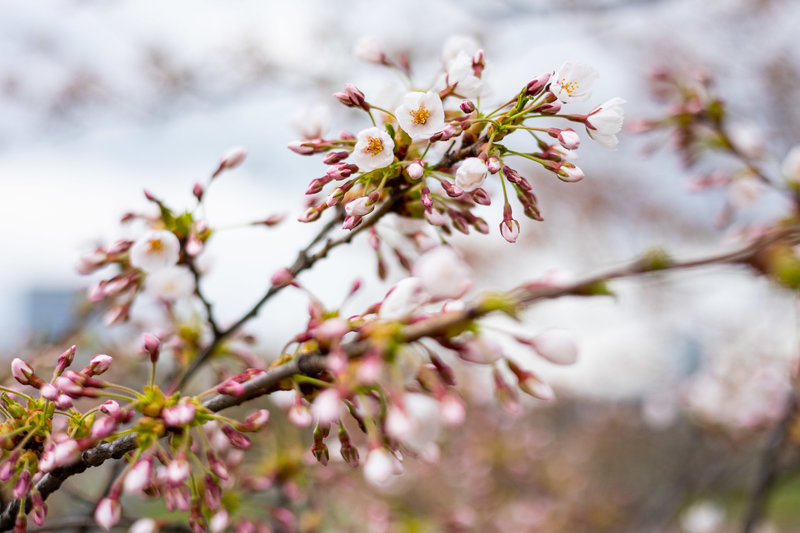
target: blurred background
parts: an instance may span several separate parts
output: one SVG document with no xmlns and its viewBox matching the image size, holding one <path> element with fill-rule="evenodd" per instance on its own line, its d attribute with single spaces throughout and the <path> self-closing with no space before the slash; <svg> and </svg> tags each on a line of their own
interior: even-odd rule
<svg viewBox="0 0 800 533">
<path fill-rule="evenodd" d="M 205 289 L 223 322 L 234 320 L 262 294 L 273 271 L 288 264 L 315 229 L 293 221 L 303 210 L 303 190 L 323 165 L 285 149 L 306 116 L 331 116 L 328 133 L 365 128 L 364 119 L 329 96 L 348 82 L 390 108 L 403 90 L 399 75 L 353 58 L 352 47 L 364 35 L 376 35 L 391 53 L 408 53 L 417 83 L 427 85 L 440 66 L 441 45 L 452 34 L 473 35 L 485 48 L 490 100 L 503 101 L 534 77 L 573 59 L 591 64 L 602 73 L 586 110 L 614 96 L 625 97 L 627 118 L 655 116 L 664 109 L 651 99 L 647 76 L 664 67 L 711 73 L 735 118 L 763 144 L 769 171 L 777 175 L 781 157 L 800 140 L 800 49 L 795 36 L 800 4 L 791 0 L 557 0 L 355 2 L 199 1 L 0 1 L 0 355 L 29 353 L 72 328 L 88 281 L 74 271 L 79 254 L 128 235 L 118 221 L 125 212 L 148 210 L 142 191 L 147 188 L 177 208 L 192 206 L 191 185 L 209 176 L 226 149 L 239 144 L 249 151 L 244 165 L 215 182 L 206 199 L 209 222 L 219 229 L 201 259 L 208 272 Z M 496 326 L 534 333 L 551 327 L 568 328 L 579 339 L 582 360 L 574 367 L 556 368 L 530 361 L 555 387 L 560 400 L 546 408 L 532 403 L 520 417 L 497 413 L 478 377 L 464 377 L 475 410 L 461 432 L 445 436 L 439 463 L 415 463 L 394 487 L 365 498 L 358 477 L 336 466 L 311 474 L 321 493 L 334 484 L 344 488 L 321 503 L 331 531 L 681 531 L 692 533 L 738 531 L 761 446 L 782 412 L 797 346 L 797 317 L 792 295 L 740 268 L 720 268 L 614 283 L 615 298 L 557 300 L 533 308 L 522 325 L 493 321 Z M 620 265 L 653 246 L 662 246 L 676 257 L 692 257 L 735 247 L 744 229 L 777 220 L 786 209 L 781 200 L 766 193 L 753 202 L 739 202 L 723 190 L 689 193 L 686 172 L 664 139 L 622 133 L 619 150 L 610 152 L 584 138 L 578 163 L 588 176 L 578 184 L 554 183 L 552 176 L 520 164 L 540 199 L 545 222 L 523 221 L 520 241 L 513 247 L 499 238 L 497 205 L 486 209 L 493 233 L 458 240 L 482 288 L 505 289 L 553 271 L 579 276 Z M 374 257 L 363 240 L 339 251 L 302 278 L 324 301 L 337 306 L 354 276 L 364 278 L 366 289 L 354 306 L 379 300 L 388 286 L 375 277 Z M 271 354 L 304 326 L 305 298 L 284 293 L 250 327 Z M 764 531 L 798 531 L 800 482 L 791 475 L 798 463 L 790 460 Z M 288 221 L 273 229 L 236 226 L 284 212 Z M 719 225 L 719 216 L 732 201 L 739 208 L 729 224 Z M 340 511 L 357 498 L 363 510 L 348 518 Z M 703 171 L 732 164 L 721 158 Z M 389 281 L 403 277 L 395 267 Z"/>
</svg>

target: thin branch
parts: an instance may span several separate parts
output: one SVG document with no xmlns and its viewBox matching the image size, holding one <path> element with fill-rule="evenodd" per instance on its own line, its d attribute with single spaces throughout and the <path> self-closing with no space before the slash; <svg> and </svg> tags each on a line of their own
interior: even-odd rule
<svg viewBox="0 0 800 533">
<path fill-rule="evenodd" d="M 220 329 L 214 317 L 212 310 L 213 305 L 204 295 L 201 288 L 201 280 L 202 276 L 195 263 L 193 258 L 186 253 L 187 258 L 185 262 L 194 277 L 195 283 L 195 288 L 194 293 L 202 303 L 206 310 L 208 324 L 210 325 L 212 332 L 215 337 L 219 335 Z"/>
<path fill-rule="evenodd" d="M 299 252 L 293 264 L 288 270 L 293 277 L 310 268 L 320 260 L 326 257 L 331 250 L 341 245 L 350 243 L 357 235 L 373 226 L 386 214 L 392 209 L 402 194 L 396 194 L 390 199 L 386 201 L 367 219 L 343 236 L 337 239 L 328 239 L 324 246 L 318 251 L 312 254 L 311 250 L 324 239 L 327 234 L 340 223 L 343 217 L 343 212 L 339 210 L 336 217 L 329 221 L 309 244 Z M 171 386 L 169 390 L 177 390 L 184 386 L 191 377 L 208 359 L 221 343 L 225 339 L 242 327 L 245 323 L 256 316 L 264 304 L 284 288 L 284 286 L 272 285 L 257 303 L 232 325 L 216 334 L 211 342 L 192 362 L 181 377 Z"/>
<path fill-rule="evenodd" d="M 785 406 L 781 418 L 774 428 L 761 457 L 760 464 L 755 483 L 748 502 L 743 529 L 743 533 L 753 533 L 764 513 L 768 499 L 774 487 L 777 478 L 779 457 L 791 427 L 791 423 L 798 410 L 798 400 L 796 390 L 793 385 L 787 397 Z"/>
</svg>

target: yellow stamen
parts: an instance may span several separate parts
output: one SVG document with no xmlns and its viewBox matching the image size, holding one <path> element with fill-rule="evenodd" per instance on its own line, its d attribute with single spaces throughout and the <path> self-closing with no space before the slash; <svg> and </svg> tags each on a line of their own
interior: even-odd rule
<svg viewBox="0 0 800 533">
<path fill-rule="evenodd" d="M 430 115 L 431 111 L 427 109 L 425 105 L 421 104 L 416 110 L 409 111 L 410 116 L 411 114 L 412 123 L 418 125 L 424 125 Z"/>
<path fill-rule="evenodd" d="M 572 94 L 579 89 L 579 84 L 575 81 L 567 82 L 565 78 L 561 78 L 561 84 L 562 88 L 569 94 Z"/>
<path fill-rule="evenodd" d="M 158 239 L 153 239 L 149 241 L 149 247 L 150 251 L 158 252 L 158 251 L 162 250 L 163 246 L 162 240 Z"/>
<path fill-rule="evenodd" d="M 383 144 L 382 140 L 378 137 L 374 137 L 368 136 L 366 146 L 363 150 L 364 153 L 370 154 L 371 158 L 375 156 L 383 151 Z"/>
</svg>

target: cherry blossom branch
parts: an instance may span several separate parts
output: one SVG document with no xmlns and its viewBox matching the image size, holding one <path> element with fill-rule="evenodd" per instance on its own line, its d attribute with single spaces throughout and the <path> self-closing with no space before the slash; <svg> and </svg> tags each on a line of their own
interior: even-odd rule
<svg viewBox="0 0 800 533">
<path fill-rule="evenodd" d="M 570 295 L 586 295 L 601 294 L 598 288 L 602 283 L 616 279 L 637 276 L 660 271 L 688 269 L 723 264 L 753 264 L 764 251 L 776 244 L 800 244 L 800 227 L 794 226 L 769 233 L 738 250 L 687 261 L 671 261 L 662 253 L 650 253 L 626 266 L 569 284 L 557 286 L 527 283 L 505 295 L 485 298 L 461 311 L 449 312 L 403 327 L 397 337 L 404 342 L 413 342 L 422 338 L 435 336 L 449 329 L 497 311 L 515 312 L 538 301 Z M 244 391 L 240 396 L 218 395 L 204 402 L 204 407 L 216 412 L 278 390 L 282 381 L 296 375 L 314 375 L 325 369 L 325 357 L 319 354 L 306 354 L 243 383 Z M 136 436 L 128 435 L 110 443 L 106 442 L 83 452 L 80 461 L 72 465 L 58 468 L 42 477 L 35 486 L 44 499 L 58 489 L 67 478 L 101 464 L 110 459 L 119 459 L 136 448 Z M 12 500 L 0 516 L 0 532 L 12 528 L 20 504 L 20 500 Z M 354 237 L 355 230 L 341 239 L 328 241 L 325 247 L 311 257 L 305 256 L 304 261 L 322 259 L 333 246 L 347 242 Z M 369 347 L 368 341 L 358 341 L 342 347 L 351 356 L 356 357 L 366 352 Z M 381 210 L 388 211 L 390 202 L 385 203 L 365 225 L 382 215 Z M 28 498 L 26 508 L 32 503 Z"/>
<path fill-rule="evenodd" d="M 281 381 L 298 374 L 313 375 L 324 369 L 324 357 L 310 354 L 298 358 L 265 373 L 245 383 L 243 395 L 235 396 L 218 395 L 203 403 L 206 408 L 215 412 L 243 403 L 251 399 L 263 396 L 277 390 Z M 137 447 L 137 435 L 131 434 L 112 442 L 103 442 L 92 448 L 83 452 L 78 462 L 71 465 L 57 468 L 43 476 L 35 485 L 35 489 L 45 499 L 59 488 L 71 476 L 82 473 L 89 468 L 96 467 L 111 459 L 120 459 Z M 14 498 L 0 515 L 0 532 L 12 529 L 19 510 L 20 500 Z M 32 506 L 32 501 L 30 497 L 26 501 L 26 513 Z"/>
<path fill-rule="evenodd" d="M 187 254 L 186 266 L 190 269 L 195 281 L 195 288 L 194 293 L 206 309 L 207 321 L 212 331 L 214 337 L 218 336 L 221 330 L 213 315 L 212 309 L 213 305 L 205 296 L 200 286 L 201 278 L 202 276 L 195 263 L 194 264 L 194 259 Z"/>
<path fill-rule="evenodd" d="M 315 253 L 311 254 L 311 250 L 329 234 L 344 218 L 343 210 L 337 210 L 336 216 L 330 220 L 310 242 L 307 246 L 299 252 L 292 266 L 288 268 L 288 274 L 293 277 L 310 268 L 318 261 L 326 257 L 331 250 L 341 245 L 350 243 L 358 234 L 376 224 L 385 214 L 389 212 L 396 202 L 402 195 L 398 194 L 392 199 L 386 201 L 374 212 L 372 216 L 344 236 L 334 240 L 330 238 L 323 247 Z M 234 333 L 248 321 L 258 314 L 263 305 L 264 305 L 287 285 L 272 285 L 257 303 L 233 324 L 224 330 L 216 332 L 211 342 L 192 362 L 184 373 L 170 389 L 175 390 L 181 388 L 191 377 L 208 359 L 224 339 Z"/>
</svg>

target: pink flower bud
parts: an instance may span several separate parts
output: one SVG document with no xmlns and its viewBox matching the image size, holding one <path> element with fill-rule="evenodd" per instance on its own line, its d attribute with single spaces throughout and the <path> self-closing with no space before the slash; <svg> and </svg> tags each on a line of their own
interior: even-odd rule
<svg viewBox="0 0 800 533">
<path fill-rule="evenodd" d="M 328 388 L 319 393 L 311 405 L 311 413 L 321 424 L 328 424 L 338 421 L 344 414 L 344 406 L 339 391 L 334 388 Z"/>
<path fill-rule="evenodd" d="M 243 449 L 248 449 L 252 444 L 249 438 L 237 431 L 232 427 L 227 425 L 223 425 L 222 430 L 223 432 L 230 442 L 230 443 L 234 448 Z"/>
<path fill-rule="evenodd" d="M 55 372 L 56 374 L 60 374 L 68 367 L 72 364 L 76 350 L 76 345 L 72 345 L 71 347 L 66 350 L 59 356 L 56 367 Z"/>
<path fill-rule="evenodd" d="M 341 163 L 336 163 L 329 168 L 326 173 L 327 177 L 334 180 L 340 180 L 348 178 L 349 176 L 358 171 L 358 166 L 353 164 Z"/>
<path fill-rule="evenodd" d="M 282 268 L 274 273 L 271 277 L 271 282 L 274 287 L 285 287 L 289 285 L 294 281 L 294 277 L 290 271 L 286 268 Z"/>
<path fill-rule="evenodd" d="M 59 394 L 57 398 L 54 401 L 54 405 L 59 409 L 64 410 L 73 407 L 73 401 L 71 397 L 65 394 Z"/>
<path fill-rule="evenodd" d="M 0 482 L 6 482 L 12 478 L 16 471 L 17 463 L 19 456 L 19 452 L 13 452 L 0 466 Z"/>
<path fill-rule="evenodd" d="M 229 479 L 229 472 L 225 464 L 220 461 L 213 453 L 209 452 L 207 454 L 207 460 L 211 469 L 220 479 L 225 480 Z"/>
<path fill-rule="evenodd" d="M 190 465 L 184 458 L 178 457 L 169 462 L 166 467 L 165 476 L 167 483 L 173 486 L 179 485 L 189 478 L 190 472 Z"/>
<path fill-rule="evenodd" d="M 100 409 L 104 413 L 112 417 L 117 417 L 120 412 L 120 407 L 117 401 L 113 400 L 108 400 L 103 403 Z"/>
<path fill-rule="evenodd" d="M 433 205 L 433 200 L 430 191 L 428 187 L 423 187 L 421 190 L 421 202 L 426 209 L 430 209 Z"/>
<path fill-rule="evenodd" d="M 14 358 L 11 365 L 12 375 L 17 381 L 23 385 L 33 385 L 40 378 L 37 378 L 32 368 L 26 362 L 19 358 Z"/>
<path fill-rule="evenodd" d="M 459 396 L 454 393 L 446 393 L 439 400 L 439 412 L 443 425 L 452 426 L 460 425 L 465 419 L 466 410 L 463 402 Z"/>
<path fill-rule="evenodd" d="M 320 210 L 315 207 L 309 207 L 304 213 L 304 214 L 298 217 L 298 221 L 303 222 L 311 222 L 318 219 L 321 213 Z"/>
<path fill-rule="evenodd" d="M 235 147 L 228 150 L 222 157 L 216 171 L 212 174 L 212 178 L 216 177 L 225 170 L 233 169 L 241 164 L 246 157 L 247 153 L 245 149 L 241 147 Z"/>
<path fill-rule="evenodd" d="M 217 386 L 217 392 L 221 394 L 235 397 L 239 397 L 245 393 L 245 389 L 242 384 L 232 379 L 230 379 L 225 382 Z"/>
<path fill-rule="evenodd" d="M 209 529 L 210 533 L 221 533 L 227 530 L 230 523 L 230 519 L 228 513 L 224 510 L 220 510 L 211 517 L 209 521 Z"/>
<path fill-rule="evenodd" d="M 20 475 L 15 484 L 13 490 L 13 498 L 19 499 L 27 495 L 31 487 L 31 476 L 29 471 L 23 470 Z"/>
<path fill-rule="evenodd" d="M 342 229 L 348 230 L 352 229 L 356 227 L 360 224 L 362 220 L 362 216 L 352 215 L 347 215 L 342 225 Z"/>
<path fill-rule="evenodd" d="M 110 416 L 107 416 L 100 419 L 97 419 L 92 426 L 91 433 L 92 438 L 100 440 L 109 436 L 115 432 L 117 427 L 117 422 L 115 418 Z"/>
<path fill-rule="evenodd" d="M 159 525 L 154 519 L 150 518 L 142 518 L 134 522 L 129 530 L 129 533 L 158 533 L 159 529 Z"/>
<path fill-rule="evenodd" d="M 566 182 L 576 182 L 582 180 L 585 176 L 582 170 L 578 167 L 571 163 L 562 163 L 556 174 L 559 179 Z"/>
<path fill-rule="evenodd" d="M 531 340 L 529 345 L 540 355 L 549 361 L 556 364 L 563 365 L 570 365 L 576 363 L 578 356 L 578 348 L 570 333 L 565 330 L 559 329 L 553 329 L 540 333 Z"/>
<path fill-rule="evenodd" d="M 578 148 L 580 144 L 580 138 L 576 132 L 570 128 L 568 128 L 560 131 L 557 137 L 558 141 L 565 149 L 569 150 L 573 150 Z"/>
<path fill-rule="evenodd" d="M 544 90 L 548 83 L 551 77 L 552 73 L 546 73 L 539 76 L 528 83 L 525 90 L 525 93 L 530 96 L 535 96 L 539 94 Z"/>
<path fill-rule="evenodd" d="M 159 338 L 146 332 L 143 336 L 143 351 L 147 354 L 149 358 L 152 363 L 156 363 L 159 357 L 161 345 L 161 342 Z"/>
<path fill-rule="evenodd" d="M 409 177 L 414 180 L 417 180 L 423 177 L 425 172 L 423 164 L 419 161 L 416 161 L 408 166 L 406 170 Z"/>
<path fill-rule="evenodd" d="M 472 101 L 468 100 L 463 100 L 460 104 L 459 106 L 462 111 L 467 114 L 469 114 L 476 110 L 475 104 Z"/>
<path fill-rule="evenodd" d="M 369 202 L 369 197 L 363 196 L 355 199 L 349 202 L 345 205 L 345 210 L 348 215 L 355 216 L 365 216 L 374 210 L 374 203 Z"/>
<path fill-rule="evenodd" d="M 55 401 L 58 397 L 59 393 L 58 389 L 53 385 L 49 383 L 44 383 L 40 389 L 41 397 L 51 401 Z"/>
<path fill-rule="evenodd" d="M 130 470 L 125 477 L 123 483 L 123 488 L 126 493 L 131 494 L 140 494 L 145 488 L 151 484 L 152 468 L 152 456 L 138 461 Z"/>
<path fill-rule="evenodd" d="M 557 101 L 545 103 L 535 108 L 533 111 L 541 114 L 550 115 L 557 114 L 561 109 L 561 103 Z"/>
<path fill-rule="evenodd" d="M 336 152 L 330 152 L 323 158 L 323 162 L 328 165 L 334 164 L 344 160 L 351 154 L 347 151 L 338 151 Z"/>
<path fill-rule="evenodd" d="M 354 86 L 350 84 L 345 84 L 344 91 L 332 94 L 344 105 L 350 107 L 359 107 L 366 111 L 370 111 L 370 106 L 365 100 L 364 94 Z"/>
<path fill-rule="evenodd" d="M 94 517 L 97 524 L 105 530 L 108 531 L 120 521 L 122 509 L 120 503 L 115 499 L 107 497 L 101 500 L 97 506 L 94 513 Z"/>
<path fill-rule="evenodd" d="M 299 397 L 295 404 L 290 408 L 287 416 L 291 423 L 299 427 L 307 427 L 313 422 L 313 417 L 309 408 Z"/>
<path fill-rule="evenodd" d="M 45 452 L 40 462 L 39 468 L 41 471 L 48 472 L 56 468 L 73 464 L 78 461 L 81 455 L 81 450 L 76 440 L 72 439 L 67 439 L 55 445 L 49 452 Z M 49 460 L 43 457 L 48 454 L 50 455 Z"/>
<path fill-rule="evenodd" d="M 512 243 L 516 242 L 519 235 L 520 229 L 519 223 L 513 218 L 509 218 L 508 220 L 505 220 L 500 223 L 500 231 L 502 236 L 507 242 Z"/>
<path fill-rule="evenodd" d="M 75 383 L 65 376 L 61 376 L 55 379 L 54 384 L 60 393 L 65 394 L 71 397 L 77 398 L 81 397 L 84 390 L 81 386 Z"/>
<path fill-rule="evenodd" d="M 313 144 L 303 141 L 292 141 L 287 145 L 290 150 L 301 155 L 310 155 L 316 152 L 315 151 Z"/>
<path fill-rule="evenodd" d="M 313 334 L 320 339 L 325 340 L 330 340 L 339 339 L 351 330 L 347 320 L 338 317 L 334 317 L 324 321 L 324 322 L 314 329 Z"/>
<path fill-rule="evenodd" d="M 487 162 L 487 169 L 490 174 L 496 174 L 501 168 L 501 163 L 499 159 L 495 156 L 491 156 Z"/>
<path fill-rule="evenodd" d="M 463 195 L 464 191 L 460 188 L 446 181 L 442 181 L 441 184 L 442 187 L 445 191 L 448 196 L 452 198 L 457 198 Z"/>
<path fill-rule="evenodd" d="M 424 214 L 425 219 L 431 224 L 437 226 L 443 226 L 446 224 L 446 220 L 442 214 L 438 210 L 432 209 L 430 210 L 426 210 Z"/>
<path fill-rule="evenodd" d="M 268 421 L 271 413 L 265 409 L 261 409 L 249 415 L 242 424 L 239 425 L 238 430 L 245 432 L 254 432 L 260 430 Z"/>
<path fill-rule="evenodd" d="M 195 419 L 196 409 L 192 403 L 184 401 L 177 404 L 171 407 L 164 408 L 161 413 L 161 416 L 165 424 L 169 427 L 179 427 L 188 425 Z"/>
<path fill-rule="evenodd" d="M 204 190 L 203 186 L 199 183 L 195 183 L 192 190 L 193 195 L 197 198 L 198 201 L 202 201 L 203 196 L 204 194 Z"/>
<path fill-rule="evenodd" d="M 111 356 L 103 354 L 98 354 L 92 358 L 86 368 L 82 369 L 82 373 L 88 376 L 93 376 L 102 374 L 106 372 L 113 360 Z"/>
</svg>

